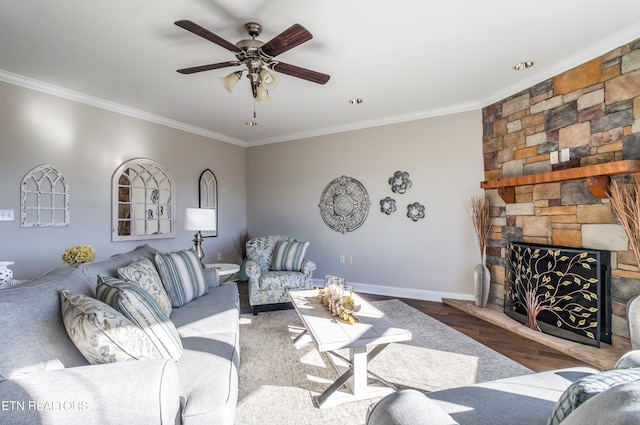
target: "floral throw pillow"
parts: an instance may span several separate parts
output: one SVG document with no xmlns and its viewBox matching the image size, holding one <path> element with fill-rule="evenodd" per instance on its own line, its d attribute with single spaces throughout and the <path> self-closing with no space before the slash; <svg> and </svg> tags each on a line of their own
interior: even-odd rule
<svg viewBox="0 0 640 425">
<path fill-rule="evenodd" d="M 133 360 L 161 358 L 160 354 L 149 338 L 142 330 L 113 308 L 100 301 L 84 295 L 64 290 L 60 292 L 61 298 L 61 312 L 64 325 L 70 338 L 86 359 L 92 364 L 99 364 Z"/>
<path fill-rule="evenodd" d="M 166 291 L 163 286 L 162 281 L 155 266 L 152 261 L 145 257 L 142 257 L 126 266 L 118 268 L 118 274 L 121 279 L 128 281 L 134 282 L 148 292 L 151 296 L 165 312 L 167 316 L 171 316 L 172 308 L 171 301 Z"/>
</svg>

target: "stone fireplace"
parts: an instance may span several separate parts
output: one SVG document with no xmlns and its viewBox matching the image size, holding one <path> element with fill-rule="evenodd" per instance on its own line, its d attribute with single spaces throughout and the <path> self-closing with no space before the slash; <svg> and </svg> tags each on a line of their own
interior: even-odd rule
<svg viewBox="0 0 640 425">
<path fill-rule="evenodd" d="M 609 251 L 580 249 L 521 243 L 506 243 L 506 270 L 504 304 L 505 314 L 535 330 L 573 341 L 599 347 L 601 342 L 611 343 L 610 272 L 610 255 Z"/>
<path fill-rule="evenodd" d="M 623 178 L 623 173 L 610 173 L 612 177 L 596 174 L 589 177 L 540 181 L 536 177 L 550 173 L 604 166 L 625 161 L 640 160 L 640 40 L 635 40 L 588 62 L 483 108 L 483 145 L 485 189 L 491 201 L 491 214 L 493 221 L 487 253 L 487 261 L 492 277 L 490 303 L 503 307 L 507 269 L 507 242 L 513 242 L 610 251 L 611 291 L 611 342 L 614 347 L 630 348 L 626 306 L 628 301 L 640 292 L 640 271 L 629 246 L 628 240 L 613 211 L 605 192 L 610 178 Z M 504 188 L 489 188 L 485 183 L 526 176 L 532 176 L 525 183 Z M 563 151 L 569 153 L 570 160 L 554 164 L 556 155 Z"/>
</svg>

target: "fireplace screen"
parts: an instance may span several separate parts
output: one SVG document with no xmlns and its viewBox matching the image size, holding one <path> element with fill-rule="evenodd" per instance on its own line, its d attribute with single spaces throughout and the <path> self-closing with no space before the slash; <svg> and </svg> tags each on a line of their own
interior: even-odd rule
<svg viewBox="0 0 640 425">
<path fill-rule="evenodd" d="M 509 316 L 533 329 L 570 340 L 599 347 L 601 342 L 611 343 L 611 311 L 609 291 L 610 269 L 610 255 L 608 251 L 569 248 L 521 243 L 508 243 L 506 247 L 506 270 L 504 312 Z"/>
</svg>

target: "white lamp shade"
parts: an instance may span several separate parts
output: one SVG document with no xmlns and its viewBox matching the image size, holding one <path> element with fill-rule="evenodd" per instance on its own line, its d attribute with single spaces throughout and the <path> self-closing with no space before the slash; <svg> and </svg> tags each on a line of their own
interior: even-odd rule
<svg viewBox="0 0 640 425">
<path fill-rule="evenodd" d="M 183 221 L 183 230 L 202 231 L 211 231 L 216 230 L 216 211 L 212 208 L 187 208 L 184 210 Z"/>
</svg>

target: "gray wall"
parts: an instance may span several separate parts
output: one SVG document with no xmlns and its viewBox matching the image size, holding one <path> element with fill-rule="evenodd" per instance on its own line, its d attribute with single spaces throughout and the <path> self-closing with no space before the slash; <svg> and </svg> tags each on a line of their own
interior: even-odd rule
<svg viewBox="0 0 640 425">
<path fill-rule="evenodd" d="M 239 260 L 231 240 L 245 225 L 253 235 L 284 234 L 312 241 L 307 255 L 318 263 L 317 279 L 329 273 L 343 276 L 359 290 L 438 301 L 441 297 L 472 298 L 471 271 L 479 261 L 473 228 L 463 204 L 473 195 L 480 195 L 479 182 L 483 179 L 481 111 L 475 111 L 313 138 L 254 147 L 248 149 L 0 81 L 0 209 L 14 209 L 15 221 L 0 221 L 0 261 L 12 260 L 15 277 L 22 280 L 63 265 L 60 256 L 65 248 L 79 244 L 92 244 L 99 259 L 134 247 L 145 241 L 111 242 L 111 179 L 114 171 L 123 161 L 142 156 L 162 163 L 176 180 L 177 224 L 181 221 L 183 207 L 197 206 L 197 178 L 206 167 L 215 172 L 219 186 L 219 237 L 204 240 L 205 262 L 214 262 L 218 252 L 227 263 Z M 71 188 L 71 221 L 69 227 L 47 228 L 20 228 L 20 183 L 27 172 L 40 164 L 49 164 L 64 174 Z M 317 207 L 322 191 L 329 182 L 343 174 L 357 179 L 367 188 L 371 203 L 368 219 L 358 230 L 343 235 L 326 227 Z M 192 246 L 192 233 L 178 228 L 176 238 L 150 241 L 155 248 L 167 251 Z M 387 181 L 396 169 L 409 172 L 414 186 L 404 194 L 393 194 Z M 427 217 L 415 223 L 406 217 L 406 205 L 417 201 L 427 206 Z M 389 217 L 379 212 L 379 200 L 387 196 L 397 199 L 398 210 Z M 339 255 L 353 256 L 353 265 L 339 264 Z"/>
<path fill-rule="evenodd" d="M 93 246 L 99 259 L 133 248 L 145 241 L 111 242 L 111 180 L 113 172 L 124 161 L 138 157 L 153 159 L 165 166 L 174 177 L 176 184 L 176 217 L 178 226 L 175 238 L 150 241 L 155 248 L 168 251 L 192 246 L 193 233 L 179 228 L 184 207 L 196 207 L 198 203 L 197 183 L 200 172 L 209 167 L 218 179 L 219 207 L 219 237 L 205 239 L 203 246 L 206 254 L 205 262 L 215 262 L 218 253 L 222 253 L 222 261 L 237 262 L 238 258 L 231 241 L 246 222 L 246 195 L 245 148 L 79 103 L 0 81 L 0 209 L 14 209 L 15 221 L 0 221 L 0 261 L 16 261 L 12 267 L 15 278 L 25 279 L 62 265 L 61 254 L 65 248 L 79 244 L 89 244 Z M 64 175 L 70 185 L 70 226 L 55 228 L 20 228 L 20 184 L 26 173 L 40 164 L 50 164 Z"/>
<path fill-rule="evenodd" d="M 338 274 L 353 284 L 356 289 L 377 293 L 433 300 L 443 297 L 471 298 L 473 267 L 480 261 L 473 226 L 464 206 L 471 196 L 483 194 L 478 184 L 483 178 L 481 112 L 474 111 L 422 120 L 307 139 L 249 148 L 247 156 L 247 223 L 251 235 L 284 234 L 311 241 L 307 256 L 317 263 L 316 279 L 329 274 Z M 344 235 L 324 225 L 318 206 L 321 194 L 327 184 L 343 175 L 357 179 L 367 188 L 371 203 L 368 219 L 359 229 Z M 405 194 L 392 194 L 388 180 L 396 170 L 409 171 L 413 185 Z M 415 223 L 406 216 L 406 205 L 418 201 L 426 206 L 426 218 Z M 398 210 L 389 216 L 380 212 L 379 201 L 387 196 L 397 199 Z M 353 256 L 353 265 L 339 264 L 340 255 Z"/>
</svg>

